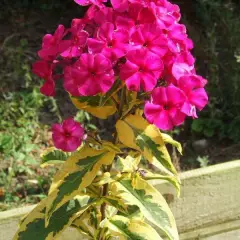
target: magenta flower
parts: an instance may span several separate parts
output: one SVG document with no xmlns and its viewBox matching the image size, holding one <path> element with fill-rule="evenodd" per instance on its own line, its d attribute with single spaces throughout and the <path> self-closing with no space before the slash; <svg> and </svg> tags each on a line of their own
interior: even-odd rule
<svg viewBox="0 0 240 240">
<path fill-rule="evenodd" d="M 128 49 L 129 43 L 129 36 L 127 31 L 123 30 L 115 31 L 114 29 L 114 25 L 111 23 L 106 23 L 102 25 L 101 26 L 97 33 L 97 37 L 95 38 L 89 38 L 88 40 L 88 44 L 89 52 L 94 53 L 101 53 L 113 61 L 118 60 L 116 59 L 120 58 L 125 55 Z"/>
<path fill-rule="evenodd" d="M 190 74 L 194 74 L 195 72 L 194 66 L 183 62 L 175 62 L 172 67 L 172 74 L 176 80 L 177 80 L 183 76 L 189 75 Z"/>
<path fill-rule="evenodd" d="M 163 35 L 161 30 L 157 25 L 153 24 L 144 24 L 146 25 L 142 25 L 134 31 L 132 35 L 130 40 L 134 47 L 138 49 L 145 48 L 158 55 L 162 57 L 163 56 L 167 53 L 168 49 L 167 44 L 169 43 L 168 42 L 165 36 Z"/>
<path fill-rule="evenodd" d="M 128 6 L 129 6 L 128 0 L 111 0 L 111 3 L 114 9 L 120 12 L 124 12 L 124 11 L 128 10 Z"/>
<path fill-rule="evenodd" d="M 192 49 L 193 47 L 193 43 L 188 37 L 186 32 L 186 28 L 184 25 L 175 23 L 177 24 L 173 24 L 172 26 L 165 30 L 164 31 L 168 39 L 168 46 L 171 52 L 172 51 L 174 53 L 179 53 L 182 51 L 187 51 Z"/>
<path fill-rule="evenodd" d="M 167 87 L 159 87 L 154 89 L 151 97 L 151 101 L 146 102 L 144 109 L 144 113 L 148 122 L 149 122 L 155 125 L 159 128 L 163 130 L 171 130 L 174 126 L 178 126 L 183 123 L 186 116 L 181 110 L 186 98 L 183 92 L 178 88 L 172 85 Z"/>
<path fill-rule="evenodd" d="M 66 29 L 60 24 L 53 35 L 49 34 L 45 35 L 43 39 L 42 48 L 38 53 L 42 60 L 35 63 L 32 71 L 45 80 L 40 92 L 51 97 L 55 94 L 55 81 L 59 78 L 64 77 L 64 89 L 73 96 L 92 96 L 108 92 L 114 83 L 115 79 L 122 79 L 130 91 L 139 91 L 152 92 L 151 100 L 145 103 L 145 114 L 147 119 L 161 129 L 168 130 L 181 124 L 187 116 L 197 117 L 196 110 L 202 110 L 209 100 L 204 87 L 207 81 L 196 74 L 195 60 L 190 51 L 193 47 L 193 43 L 188 37 L 185 25 L 179 23 L 181 16 L 179 7 L 165 0 L 73 0 L 81 6 L 89 6 L 82 19 L 73 19 L 71 29 Z M 165 87 L 156 87 L 158 83 Z"/>
<path fill-rule="evenodd" d="M 167 29 L 172 25 L 173 25 L 176 20 L 176 18 L 170 13 L 166 7 L 159 6 L 155 6 L 157 7 L 153 8 L 157 20 L 156 20 L 158 25 L 163 29 Z"/>
<path fill-rule="evenodd" d="M 139 3 L 133 3 L 129 5 L 128 13 L 124 15 L 121 16 L 121 15 L 116 18 L 116 25 L 118 29 L 125 29 L 131 32 L 133 30 L 135 30 L 135 28 L 142 24 L 153 24 L 156 20 L 156 18 L 151 8 L 143 7 L 143 5 Z"/>
<path fill-rule="evenodd" d="M 140 91 L 141 87 L 146 92 L 154 90 L 152 89 L 157 85 L 157 81 L 161 76 L 163 69 L 163 64 L 161 58 L 155 54 L 150 52 L 145 49 L 138 49 L 140 50 L 135 50 L 128 52 L 127 56 L 127 62 L 120 67 L 120 79 L 125 81 L 128 89 L 134 91 Z"/>
<path fill-rule="evenodd" d="M 47 96 L 54 96 L 55 94 L 55 83 L 52 76 L 53 66 L 53 64 L 50 64 L 45 61 L 41 60 L 36 62 L 35 62 L 32 67 L 32 70 L 34 74 L 35 74 L 46 81 L 44 83 L 40 90 L 41 93 Z"/>
<path fill-rule="evenodd" d="M 207 105 L 208 101 L 208 97 L 204 87 L 206 85 L 207 81 L 201 77 L 196 75 L 188 75 L 190 76 L 185 76 L 181 77 L 178 81 L 178 85 L 181 90 L 183 90 L 185 94 L 187 99 L 182 107 L 181 111 L 187 115 L 194 117 L 192 118 L 197 118 L 196 109 L 201 110 Z"/>
<path fill-rule="evenodd" d="M 70 31 L 72 35 L 70 40 L 66 40 L 66 46 L 68 45 L 67 49 L 63 52 L 62 51 L 61 56 L 71 58 L 80 56 L 83 51 L 83 49 L 86 45 L 87 39 L 89 35 L 86 31 L 83 30 L 84 26 L 83 21 L 82 21 L 79 19 L 73 19 L 72 24 Z"/>
<path fill-rule="evenodd" d="M 98 7 L 102 7 L 103 6 L 102 4 L 103 2 L 107 2 L 107 0 L 74 0 L 76 3 L 82 6 L 87 6 L 92 4 L 98 6 Z"/>
<path fill-rule="evenodd" d="M 55 147 L 62 150 L 66 152 L 72 152 L 76 150 L 81 144 L 84 136 L 84 130 L 80 123 L 76 122 L 72 118 L 64 120 L 62 124 L 54 124 L 52 127 L 52 136 Z"/>
<path fill-rule="evenodd" d="M 100 9 L 95 7 L 92 11 L 94 11 L 92 15 L 92 18 L 96 24 L 96 25 L 95 30 L 99 30 L 97 29 L 97 26 L 101 26 L 103 24 L 108 22 L 109 23 L 113 23 L 115 21 L 116 13 L 112 8 L 100 8 Z M 92 10 L 89 7 L 88 12 Z"/>
<path fill-rule="evenodd" d="M 71 95 L 76 96 L 90 96 L 95 95 L 99 93 L 106 93 L 112 86 L 114 82 L 114 73 L 111 62 L 102 54 L 91 55 L 93 54 L 82 54 L 78 61 L 76 62 L 74 66 L 70 66 L 65 68 L 64 75 L 64 87 Z"/>
<path fill-rule="evenodd" d="M 68 42 L 62 39 L 65 35 L 66 34 L 65 29 L 63 25 L 59 25 L 57 29 L 54 34 L 55 35 L 50 34 L 46 34 L 43 38 L 42 45 L 42 49 L 39 51 L 38 52 L 39 57 L 45 60 L 54 60 L 58 54 L 65 50 L 68 46 Z"/>
</svg>

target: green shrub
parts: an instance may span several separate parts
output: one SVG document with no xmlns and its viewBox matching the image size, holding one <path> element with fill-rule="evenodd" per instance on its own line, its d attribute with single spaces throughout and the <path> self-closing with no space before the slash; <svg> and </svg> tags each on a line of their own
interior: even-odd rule
<svg viewBox="0 0 240 240">
<path fill-rule="evenodd" d="M 220 0 L 194 0 L 195 19 L 193 19 L 195 23 L 194 27 L 197 34 L 192 34 L 196 43 L 198 40 L 202 44 L 196 44 L 196 53 L 198 60 L 198 69 L 206 76 L 209 81 L 208 88 L 210 99 L 210 103 L 208 108 L 200 114 L 200 120 L 193 122 L 192 126 L 192 130 L 200 133 L 207 137 L 215 136 L 220 140 L 224 138 L 229 139 L 235 142 L 240 142 L 240 86 L 240 63 L 239 59 L 240 51 L 240 17 L 239 13 L 240 1 Z"/>
</svg>

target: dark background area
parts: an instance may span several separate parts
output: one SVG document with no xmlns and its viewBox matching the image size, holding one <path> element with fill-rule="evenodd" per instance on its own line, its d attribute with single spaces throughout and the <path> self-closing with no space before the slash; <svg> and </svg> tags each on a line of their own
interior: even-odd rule
<svg viewBox="0 0 240 240">
<path fill-rule="evenodd" d="M 0 7 L 0 211 L 13 206 L 36 202 L 45 197 L 54 169 L 43 169 L 39 167 L 39 155 L 47 146 L 51 146 L 51 135 L 49 128 L 52 123 L 59 121 L 63 118 L 76 114 L 75 110 L 59 85 L 56 98 L 46 98 L 39 93 L 39 87 L 42 81 L 31 74 L 31 65 L 37 58 L 36 52 L 40 47 L 42 38 L 44 34 L 53 32 L 60 23 L 68 27 L 72 18 L 81 17 L 84 11 L 71 0 L 60 1 L 56 0 L 0 0 Z M 210 102 L 207 108 L 199 114 L 199 119 L 193 121 L 189 118 L 184 125 L 172 132 L 174 138 L 181 142 L 184 148 L 184 156 L 180 157 L 175 153 L 175 149 L 170 149 L 176 166 L 180 170 L 190 169 L 240 158 L 240 17 L 239 12 L 240 2 L 227 0 L 177 0 L 173 1 L 181 6 L 182 22 L 187 25 L 189 36 L 193 39 L 195 46 L 193 53 L 197 61 L 197 72 L 209 80 L 207 90 L 210 97 Z M 96 128 L 90 124 L 91 116 L 80 112 L 77 117 L 91 128 Z"/>
</svg>

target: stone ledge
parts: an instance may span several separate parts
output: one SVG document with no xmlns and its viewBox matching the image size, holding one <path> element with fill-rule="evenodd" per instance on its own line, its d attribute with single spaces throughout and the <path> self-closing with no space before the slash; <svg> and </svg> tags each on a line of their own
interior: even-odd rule
<svg viewBox="0 0 240 240">
<path fill-rule="evenodd" d="M 180 173 L 180 177 L 182 182 L 181 197 L 177 198 L 174 190 L 171 185 L 162 181 L 151 181 L 162 194 L 171 194 L 174 201 L 169 204 L 175 216 L 180 234 L 180 240 L 187 240 L 201 239 L 208 240 L 235 240 L 240 239 L 240 160 L 237 160 L 200 169 Z M 12 240 L 20 218 L 25 215 L 34 208 L 34 205 L 6 211 L 0 213 L 0 240 Z M 71 229 L 66 230 L 58 240 L 84 240 L 84 238 L 78 234 L 77 230 Z"/>
</svg>

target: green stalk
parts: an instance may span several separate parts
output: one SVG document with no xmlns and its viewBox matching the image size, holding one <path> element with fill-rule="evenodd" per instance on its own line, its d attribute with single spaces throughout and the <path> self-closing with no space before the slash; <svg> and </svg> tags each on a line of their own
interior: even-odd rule
<svg viewBox="0 0 240 240">
<path fill-rule="evenodd" d="M 126 96 L 125 98 L 126 92 L 125 86 L 124 86 L 121 91 L 120 102 L 118 113 L 118 119 L 120 119 L 121 118 L 123 113 L 123 109 L 125 102 Z M 102 203 L 101 208 L 100 206 L 101 215 L 102 215 L 101 219 L 104 220 L 106 217 L 106 203 Z M 103 184 L 102 195 L 103 196 L 107 196 L 108 194 L 108 192 L 109 184 L 105 184 L 104 186 Z M 115 131 L 113 140 L 113 144 L 116 144 L 118 141 L 117 136 L 117 132 Z M 112 164 L 106 167 L 104 172 L 110 172 L 112 167 Z"/>
</svg>

